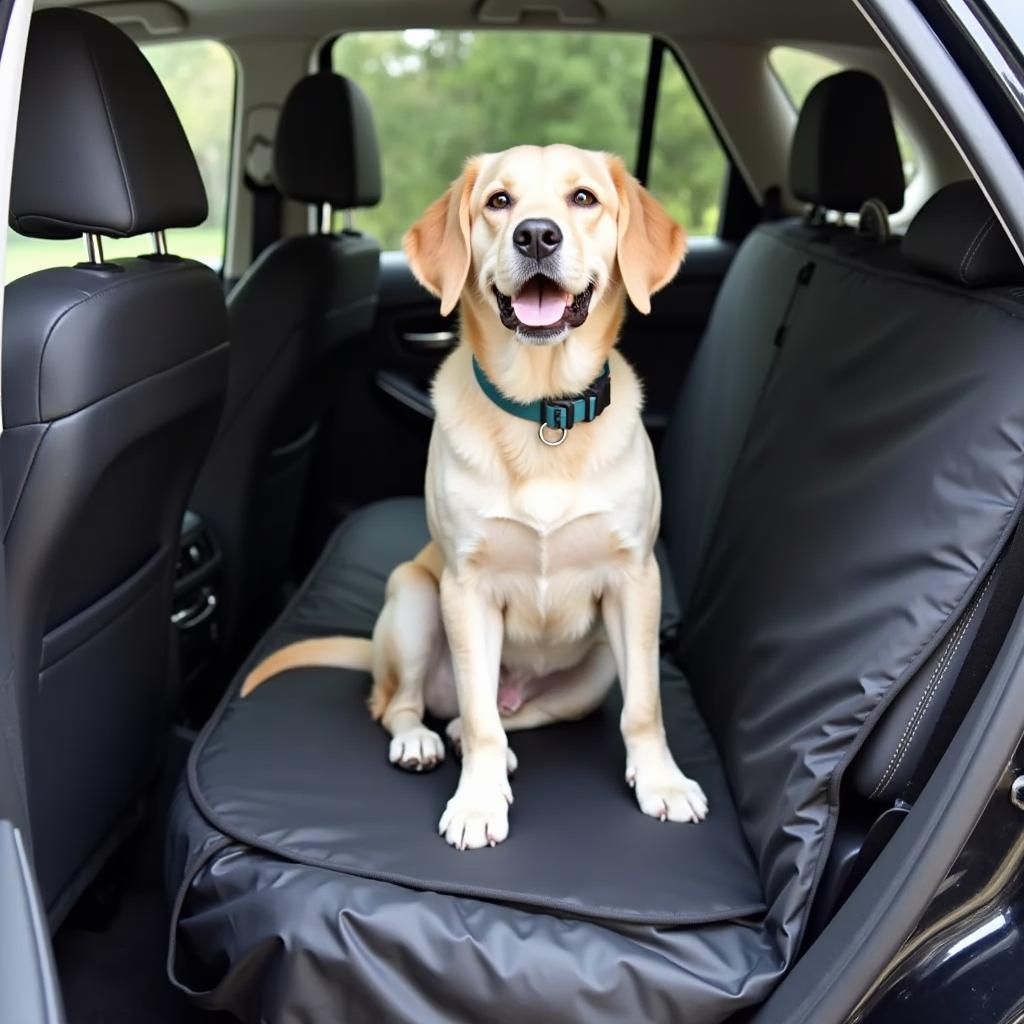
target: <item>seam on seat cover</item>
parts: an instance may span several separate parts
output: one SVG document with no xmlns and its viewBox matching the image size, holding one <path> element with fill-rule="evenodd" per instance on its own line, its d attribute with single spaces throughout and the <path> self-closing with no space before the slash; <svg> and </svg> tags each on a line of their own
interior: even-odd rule
<svg viewBox="0 0 1024 1024">
<path fill-rule="evenodd" d="M 337 875 L 344 875 L 395 884 L 411 890 L 436 892 L 441 894 L 496 902 L 537 911 L 556 911 L 561 915 L 608 924 L 625 924 L 670 927 L 688 927 L 762 917 L 766 908 L 764 902 L 736 906 L 728 911 L 686 915 L 680 914 L 655 915 L 646 913 L 631 915 L 618 908 L 599 906 L 588 907 L 592 912 L 585 912 L 580 905 L 541 897 L 533 897 L 528 901 L 516 898 L 507 891 L 479 886 L 465 886 L 381 871 L 361 870 L 351 867 L 341 868 L 325 860 L 296 852 L 290 848 L 277 846 L 226 823 L 210 806 L 202 795 L 194 762 L 190 756 L 188 771 L 189 791 L 199 811 L 211 826 L 233 841 L 281 860 L 329 871 Z M 199 736 L 193 749 L 199 749 L 205 737 Z M 237 697 L 237 687 L 232 687 L 231 698 Z"/>
<path fill-rule="evenodd" d="M 885 772 L 871 795 L 871 799 L 877 799 L 895 776 L 912 744 L 918 729 L 943 682 L 964 637 L 967 633 L 992 580 L 990 572 L 982 589 L 973 598 L 966 615 L 954 628 L 947 641 L 927 687 L 919 699 L 905 727 Z"/>
<path fill-rule="evenodd" d="M 979 229 L 972 243 L 966 252 L 960 266 L 960 277 L 965 285 L 969 284 L 967 273 L 984 240 L 990 232 L 996 221 L 995 215 L 993 213 Z"/>
</svg>

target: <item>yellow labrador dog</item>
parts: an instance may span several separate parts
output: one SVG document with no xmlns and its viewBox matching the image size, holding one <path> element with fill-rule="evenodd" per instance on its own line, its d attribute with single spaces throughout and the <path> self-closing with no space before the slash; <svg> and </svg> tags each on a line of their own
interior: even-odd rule
<svg viewBox="0 0 1024 1024">
<path fill-rule="evenodd" d="M 299 642 L 277 652 L 254 669 L 243 685 L 243 697 L 270 676 L 290 667 L 324 665 L 372 669 L 371 709 L 391 734 L 390 760 L 411 771 L 432 767 L 446 755 L 443 740 L 423 723 L 424 712 L 449 721 L 448 735 L 462 750 L 461 779 L 440 820 L 439 833 L 459 850 L 493 845 L 507 838 L 512 795 L 508 776 L 516 766 L 505 733 L 584 716 L 599 706 L 618 675 L 625 695 L 620 725 L 626 748 L 626 777 L 644 813 L 663 820 L 700 821 L 708 812 L 703 790 L 678 768 L 666 743 L 659 690 L 660 577 L 652 549 L 659 526 L 660 493 L 652 447 L 641 422 L 641 389 L 631 367 L 614 351 L 627 297 L 641 313 L 649 313 L 651 295 L 675 276 L 685 249 L 686 234 L 613 156 L 557 145 L 525 146 L 468 160 L 463 173 L 408 232 L 403 242 L 413 273 L 439 299 L 443 315 L 461 304 L 461 344 L 444 362 L 434 384 L 435 419 L 426 474 L 426 502 L 431 542 L 415 559 L 394 569 L 372 641 L 338 637 Z"/>
</svg>

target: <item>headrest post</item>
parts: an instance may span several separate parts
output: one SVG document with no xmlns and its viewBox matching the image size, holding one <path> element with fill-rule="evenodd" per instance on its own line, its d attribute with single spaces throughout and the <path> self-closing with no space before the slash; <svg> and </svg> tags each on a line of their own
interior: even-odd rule
<svg viewBox="0 0 1024 1024">
<path fill-rule="evenodd" d="M 151 237 L 154 251 L 156 255 L 166 255 L 168 251 L 165 232 L 162 230 L 158 230 L 151 233 Z"/>
<path fill-rule="evenodd" d="M 343 212 L 343 229 L 347 232 L 352 232 L 355 230 L 354 223 L 354 211 L 350 208 L 346 208 Z"/>
<path fill-rule="evenodd" d="M 103 264 L 104 260 L 101 237 L 97 234 L 88 232 L 83 235 L 85 244 L 87 259 L 88 263 L 99 265 Z"/>
<path fill-rule="evenodd" d="M 321 235 L 327 235 L 332 234 L 333 208 L 330 203 L 325 202 L 320 205 L 320 222 L 319 229 Z"/>
</svg>

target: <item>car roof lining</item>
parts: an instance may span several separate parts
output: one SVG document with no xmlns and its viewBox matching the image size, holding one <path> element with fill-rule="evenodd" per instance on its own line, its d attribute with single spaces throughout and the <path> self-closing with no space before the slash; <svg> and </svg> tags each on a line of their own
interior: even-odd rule
<svg viewBox="0 0 1024 1024">
<path fill-rule="evenodd" d="M 361 29 L 440 28 L 507 27 L 485 20 L 489 7 L 478 0 L 431 0 L 427 18 L 422 0 L 293 0 L 285 5 L 279 0 L 178 0 L 174 5 L 162 0 L 109 0 L 103 3 L 85 4 L 60 0 L 41 0 L 35 7 L 84 6 L 119 21 L 124 17 L 134 21 L 132 34 L 142 38 L 154 35 L 146 31 L 145 22 L 162 25 L 155 34 L 162 38 L 183 15 L 180 34 L 224 38 L 278 34 L 285 9 L 289 34 L 324 36 L 339 31 Z M 573 24 L 572 13 L 582 0 L 500 0 L 501 4 L 518 4 L 523 10 L 518 28 L 589 28 L 662 34 L 677 39 L 712 39 L 746 41 L 780 39 L 878 46 L 874 34 L 851 2 L 840 0 L 809 4 L 801 0 L 690 0 L 666 6 L 661 0 L 603 0 L 594 7 L 604 13 L 599 22 L 586 25 Z M 564 8 L 562 21 L 554 10 L 535 10 L 533 5 Z"/>
</svg>

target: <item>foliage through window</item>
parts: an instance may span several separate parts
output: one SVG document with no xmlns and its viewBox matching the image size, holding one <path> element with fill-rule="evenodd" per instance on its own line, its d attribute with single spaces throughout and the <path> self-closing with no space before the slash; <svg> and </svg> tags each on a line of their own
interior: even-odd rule
<svg viewBox="0 0 1024 1024">
<path fill-rule="evenodd" d="M 844 69 L 842 64 L 824 55 L 796 47 L 776 46 L 768 53 L 771 67 L 796 110 L 799 110 L 810 91 L 821 80 Z M 909 184 L 917 170 L 917 158 L 913 146 L 897 119 L 895 127 L 903 163 L 905 179 Z"/>
<path fill-rule="evenodd" d="M 177 112 L 195 154 L 206 189 L 210 212 L 202 225 L 194 228 L 168 231 L 168 249 L 177 255 L 198 260 L 220 270 L 224 258 L 233 112 L 235 92 L 235 64 L 229 52 L 221 43 L 205 40 L 192 40 L 148 45 L 141 47 L 162 81 Z M 43 268 L 77 263 L 85 258 L 82 241 L 55 241 L 26 238 L 8 230 L 5 278 L 7 282 Z M 115 259 L 153 251 L 148 235 L 123 240 L 103 239 L 104 257 Z"/>
<path fill-rule="evenodd" d="M 557 32 L 407 30 L 345 34 L 333 45 L 333 68 L 357 81 L 367 93 L 376 117 L 382 153 L 384 197 L 376 208 L 356 212 L 356 224 L 391 250 L 399 247 L 402 233 L 459 172 L 466 157 L 522 144 L 566 143 L 620 154 L 632 168 L 636 157 L 650 47 L 649 37 L 639 35 Z M 693 235 L 716 230 L 726 160 L 697 100 L 671 54 L 665 54 L 650 174 L 652 190 Z"/>
</svg>

